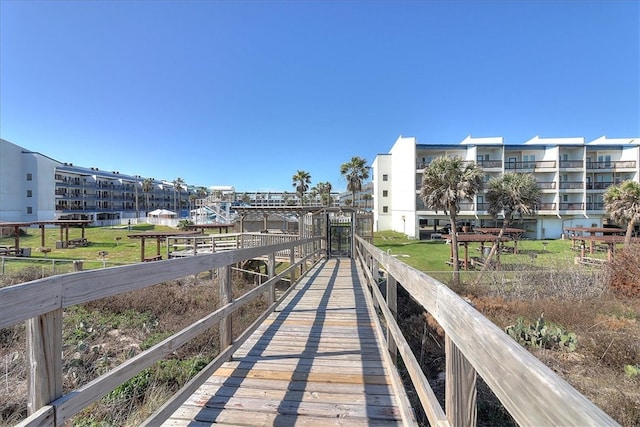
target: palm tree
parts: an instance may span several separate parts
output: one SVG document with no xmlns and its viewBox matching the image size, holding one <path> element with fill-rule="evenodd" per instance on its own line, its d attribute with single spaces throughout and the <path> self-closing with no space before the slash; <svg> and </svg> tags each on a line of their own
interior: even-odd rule
<svg viewBox="0 0 640 427">
<path fill-rule="evenodd" d="M 493 178 L 489 181 L 486 196 L 488 207 L 487 212 L 495 218 L 502 212 L 504 216 L 503 223 L 499 233 L 484 263 L 483 272 L 487 269 L 500 244 L 500 242 L 506 230 L 515 216 L 531 215 L 534 214 L 541 199 L 542 192 L 537 186 L 534 175 L 529 173 L 518 173 L 508 172 L 499 177 Z"/>
<path fill-rule="evenodd" d="M 320 195 L 321 204 L 326 207 L 331 205 L 331 196 L 330 194 L 332 189 L 332 185 L 328 182 L 320 182 L 316 186 Z"/>
<path fill-rule="evenodd" d="M 149 194 L 153 189 L 154 184 L 153 183 L 153 179 L 149 178 L 146 178 L 142 183 L 142 190 L 145 194 L 145 207 L 148 212 L 150 208 L 149 203 Z"/>
<path fill-rule="evenodd" d="M 341 165 L 340 170 L 342 176 L 344 176 L 347 182 L 347 190 L 352 192 L 352 197 L 353 205 L 357 207 L 356 200 L 356 192 L 362 191 L 362 182 L 369 178 L 369 169 L 366 165 L 368 161 L 355 155 L 350 161 Z"/>
<path fill-rule="evenodd" d="M 178 200 L 180 200 L 181 191 L 186 187 L 184 187 L 185 183 L 182 178 L 178 177 L 172 182 L 174 189 L 174 211 L 179 214 L 179 213 L 176 208 L 176 192 Z M 179 205 L 181 205 L 181 202 L 179 202 Z"/>
<path fill-rule="evenodd" d="M 300 206 L 304 205 L 304 200 L 303 200 L 305 192 L 309 189 L 309 186 L 311 182 L 311 177 L 309 173 L 303 170 L 298 170 L 296 174 L 292 178 L 293 182 L 293 186 L 296 190 L 296 192 L 300 199 Z"/>
<path fill-rule="evenodd" d="M 454 272 L 453 281 L 456 286 L 459 282 L 459 273 L 457 229 L 457 217 L 460 203 L 464 200 L 472 200 L 478 192 L 482 189 L 484 172 L 476 163 L 464 161 L 459 155 L 454 157 L 438 157 L 424 170 L 420 195 L 426 206 L 437 212 L 441 210 L 449 216 L 451 224 L 451 240 Z"/>
<path fill-rule="evenodd" d="M 614 221 L 622 223 L 626 223 L 627 227 L 624 244 L 625 249 L 629 247 L 634 229 L 636 223 L 640 221 L 640 183 L 628 180 L 619 184 L 608 187 L 603 197 L 605 211 L 609 214 Z"/>
<path fill-rule="evenodd" d="M 365 211 L 368 207 L 368 201 L 373 199 L 373 196 L 371 194 L 367 193 L 363 195 L 362 198 L 365 202 Z"/>
<path fill-rule="evenodd" d="M 314 206 L 318 204 L 318 197 L 320 193 L 318 188 L 317 185 L 316 185 L 309 190 L 309 198 L 314 202 Z"/>
</svg>

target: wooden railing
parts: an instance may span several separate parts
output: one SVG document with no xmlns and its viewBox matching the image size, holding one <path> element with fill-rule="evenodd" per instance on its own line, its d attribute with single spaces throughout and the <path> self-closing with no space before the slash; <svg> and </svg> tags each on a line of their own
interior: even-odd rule
<svg viewBox="0 0 640 427">
<path fill-rule="evenodd" d="M 300 238 L 298 235 L 270 233 L 221 233 L 219 234 L 176 236 L 167 238 L 167 258 L 173 258 L 185 256 L 191 256 L 195 254 L 218 252 L 247 248 L 264 246 L 294 241 Z M 275 255 L 285 257 L 289 255 L 288 248 Z"/>
<path fill-rule="evenodd" d="M 293 282 L 311 263 L 320 259 L 327 249 L 323 238 L 315 237 L 270 245 L 210 254 L 204 254 L 152 263 L 146 263 L 59 275 L 0 289 L 0 329 L 27 321 L 28 417 L 20 426 L 62 426 L 75 415 L 120 385 L 216 324 L 220 325 L 221 352 L 212 362 L 187 384 L 148 421 L 148 425 L 156 425 L 173 410 L 186 395 L 193 393 L 202 382 L 223 363 L 229 359 L 232 354 L 253 331 L 276 307 L 275 286 L 278 280 L 287 277 Z M 167 281 L 216 269 L 220 283 L 220 308 L 147 350 L 129 359 L 114 369 L 75 390 L 63 394 L 62 350 L 63 312 L 65 308 L 106 297 L 149 287 Z M 231 267 L 245 260 L 265 256 L 268 260 L 269 279 L 234 301 L 231 297 Z M 230 314 L 264 293 L 268 293 L 269 307 L 239 338 L 232 342 Z M 275 255 L 284 251 L 290 252 L 290 265 L 280 273 L 275 274 Z M 295 253 L 303 255 L 297 261 L 293 258 Z"/>
<path fill-rule="evenodd" d="M 476 421 L 476 377 L 478 373 L 519 425 L 534 426 L 617 426 L 617 422 L 610 417 L 556 374 L 444 284 L 423 273 L 408 266 L 356 236 L 356 255 L 363 267 L 373 296 L 387 324 L 387 343 L 393 357 L 398 353 L 402 358 L 431 426 L 474 426 Z M 446 373 L 445 410 L 441 407 L 396 321 L 397 309 L 397 285 L 402 286 L 439 324 L 445 332 Z M 378 283 L 380 269 L 386 272 L 386 300 L 380 291 Z"/>
</svg>

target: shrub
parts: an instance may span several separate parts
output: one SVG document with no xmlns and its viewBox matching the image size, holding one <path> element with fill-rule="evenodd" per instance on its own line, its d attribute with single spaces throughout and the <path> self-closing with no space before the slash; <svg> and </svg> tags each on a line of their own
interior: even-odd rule
<svg viewBox="0 0 640 427">
<path fill-rule="evenodd" d="M 504 331 L 521 344 L 527 346 L 536 348 L 553 349 L 561 349 L 569 351 L 574 351 L 577 347 L 577 336 L 573 333 L 568 333 L 560 327 L 551 323 L 545 322 L 543 314 L 541 314 L 537 321 L 533 324 L 526 325 L 523 318 L 519 317 L 514 325 L 508 326 Z"/>
</svg>

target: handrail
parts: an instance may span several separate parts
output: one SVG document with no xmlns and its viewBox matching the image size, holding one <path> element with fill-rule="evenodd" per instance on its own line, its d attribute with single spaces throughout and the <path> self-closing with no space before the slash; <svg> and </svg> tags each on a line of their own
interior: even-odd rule
<svg viewBox="0 0 640 427">
<path fill-rule="evenodd" d="M 259 318 L 263 318 L 276 308 L 275 285 L 282 277 L 289 276 L 293 284 L 299 267 L 301 275 L 308 267 L 308 262 L 317 262 L 324 254 L 323 237 L 314 237 L 288 242 L 210 254 L 204 254 L 152 263 L 144 263 L 54 276 L 0 289 L 0 329 L 27 320 L 27 347 L 29 376 L 28 407 L 30 416 L 21 422 L 19 426 L 61 426 L 76 414 L 140 372 L 212 326 L 220 323 L 221 351 L 217 358 L 205 368 L 207 372 L 228 359 L 233 351 L 250 333 L 241 333 L 241 338 L 231 343 L 231 314 L 265 292 L 269 294 L 269 307 Z M 124 362 L 114 369 L 71 392 L 62 395 L 62 311 L 67 307 L 155 285 L 166 281 L 218 269 L 220 282 L 221 307 L 170 337 Z M 231 266 L 242 261 L 267 255 L 269 279 L 235 300 L 231 299 Z M 289 267 L 275 275 L 275 254 L 288 249 L 291 255 Z M 296 260 L 294 254 L 304 255 Z M 257 327 L 255 322 L 249 329 Z"/>
<path fill-rule="evenodd" d="M 356 235 L 356 250 L 358 259 L 366 272 L 368 282 L 386 320 L 392 338 L 389 342 L 390 348 L 394 348 L 391 341 L 395 342 L 416 388 L 430 423 L 434 425 L 443 425 L 442 411 L 417 363 L 410 351 L 404 347 L 406 342 L 378 288 L 377 279 L 380 267 L 387 273 L 387 286 L 399 283 L 439 324 L 446 333 L 446 388 L 445 405 L 448 421 L 453 425 L 475 425 L 476 408 L 476 372 L 480 375 L 519 425 L 582 425 L 615 426 L 619 424 L 540 361 L 445 285 L 424 273 L 410 267 Z"/>
</svg>

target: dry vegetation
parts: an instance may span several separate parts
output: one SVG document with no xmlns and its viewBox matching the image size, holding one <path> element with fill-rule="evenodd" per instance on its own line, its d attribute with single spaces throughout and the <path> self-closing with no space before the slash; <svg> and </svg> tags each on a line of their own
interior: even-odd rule
<svg viewBox="0 0 640 427">
<path fill-rule="evenodd" d="M 88 382 L 133 356 L 208 314 L 218 307 L 218 280 L 201 274 L 197 280 L 192 276 L 181 280 L 157 285 L 153 287 L 96 301 L 66 310 L 64 317 L 63 355 L 64 393 Z M 219 331 L 215 327 L 177 350 L 172 356 L 147 369 L 75 417 L 72 426 L 114 426 L 137 425 L 148 416 L 197 372 L 219 353 Z M 2 380 L 0 384 L 0 425 L 12 425 L 26 417 L 26 377 L 24 324 L 0 330 L 0 360 L 2 364 Z M 234 337 L 243 331 L 267 306 L 259 299 L 237 311 L 233 316 Z M 234 277 L 234 294 L 239 297 L 254 286 L 241 277 Z M 30 280 L 25 271 L 19 275 L 19 281 Z"/>
<path fill-rule="evenodd" d="M 533 354 L 578 390 L 625 427 L 640 426 L 640 247 L 633 247 L 628 250 L 618 252 L 614 261 L 603 269 L 590 269 L 580 266 L 558 270 L 548 270 L 518 274 L 492 271 L 479 286 L 461 285 L 456 291 L 467 299 L 480 311 L 502 329 L 514 324 L 519 317 L 532 325 L 544 312 L 544 319 L 577 336 L 577 348 L 573 351 L 558 348 L 550 349 L 528 347 Z M 442 333 L 430 317 L 407 294 L 400 294 L 403 312 L 398 317 L 405 320 L 403 328 L 436 393 L 443 403 L 444 395 L 442 376 L 444 369 L 444 349 Z M 487 387 L 480 380 L 478 396 L 478 424 L 485 426 L 516 425 Z M 424 425 L 428 425 L 420 413 Z"/>
</svg>

